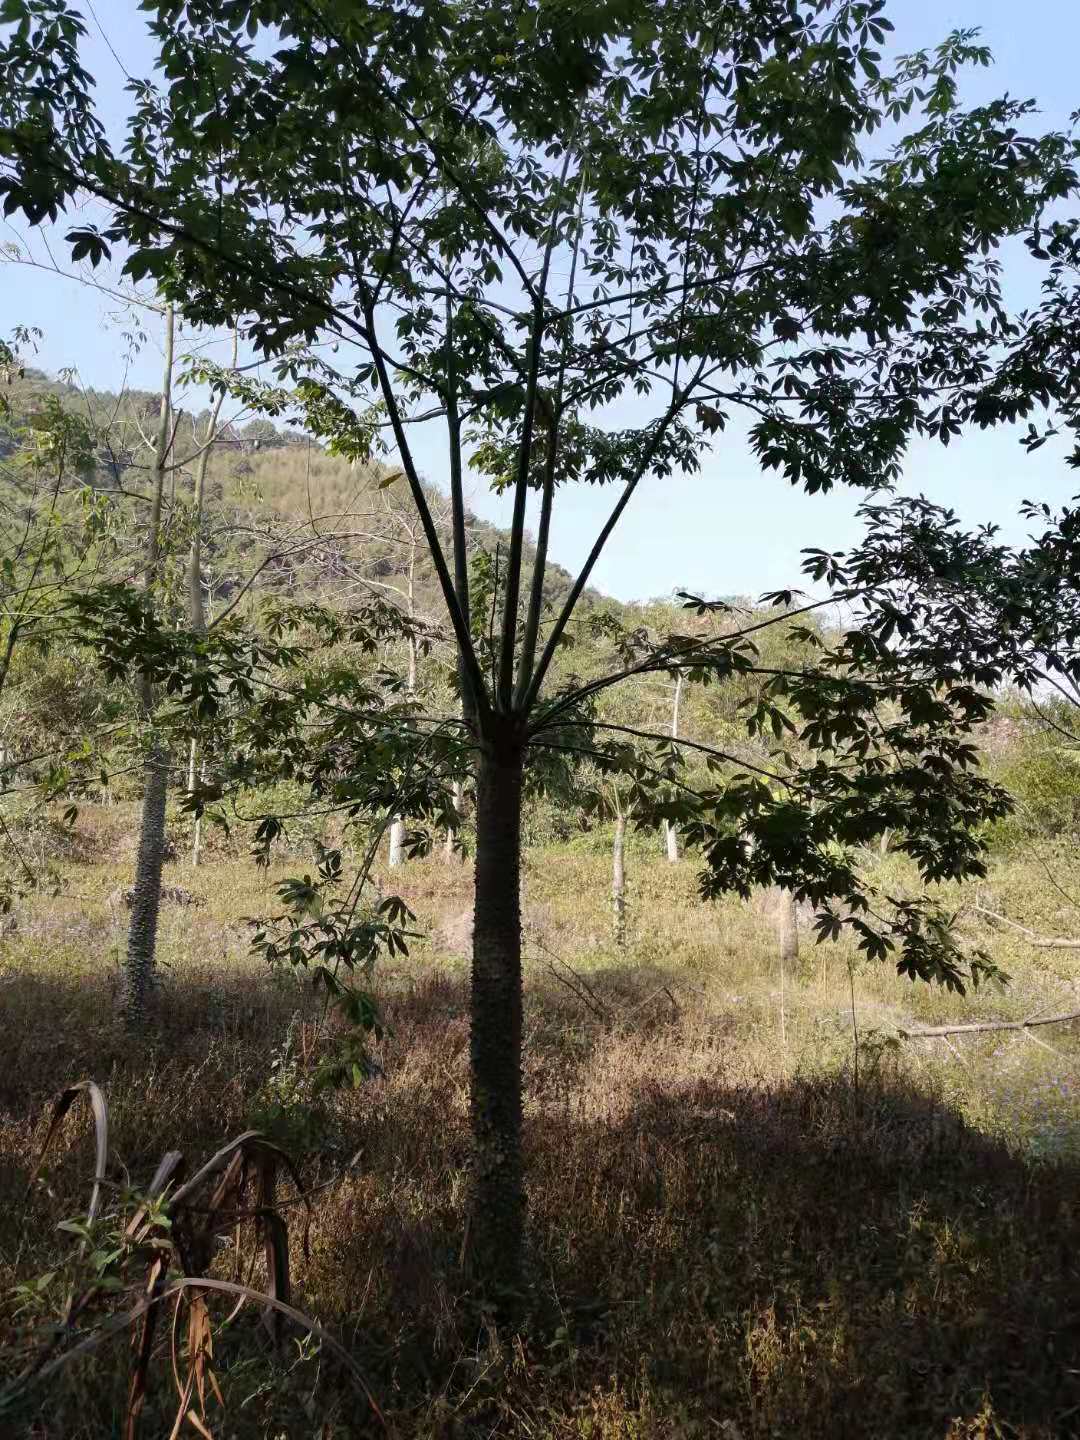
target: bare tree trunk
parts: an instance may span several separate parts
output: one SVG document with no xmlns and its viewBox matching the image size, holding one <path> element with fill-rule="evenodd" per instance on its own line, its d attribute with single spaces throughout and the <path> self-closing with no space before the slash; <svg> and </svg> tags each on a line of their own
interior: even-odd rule
<svg viewBox="0 0 1080 1440">
<path fill-rule="evenodd" d="M 389 866 L 395 869 L 405 861 L 405 825 L 403 817 L 395 817 L 391 824 L 389 832 Z M 414 636 L 410 634 L 408 638 L 407 683 L 407 694 L 411 697 L 415 695 L 417 683 L 417 644 Z M 416 541 L 414 536 L 412 543 L 411 557 L 407 574 L 407 613 L 411 619 L 414 612 L 414 586 L 416 551 Z"/>
<path fill-rule="evenodd" d="M 777 927 L 781 965 L 789 968 L 798 962 L 799 955 L 799 940 L 797 906 L 794 896 L 790 890 L 781 889 L 778 894 Z"/>
<path fill-rule="evenodd" d="M 521 1142 L 521 1082 L 522 1008 L 520 878 L 523 751 L 518 738 L 509 735 L 484 742 L 479 759 L 476 792 L 477 848 L 472 977 L 471 1038 L 471 1117 L 474 1149 L 473 1202 L 468 1239 L 475 1271 L 491 1289 L 492 1298 L 511 1313 L 523 1286 L 524 1187 Z"/>
<path fill-rule="evenodd" d="M 161 877 L 165 846 L 165 821 L 169 758 L 162 743 L 154 737 L 145 765 L 143 803 L 121 1004 L 127 1028 L 136 1031 L 144 1029 L 153 982 Z M 151 468 L 151 512 L 144 586 L 148 597 L 152 597 L 158 574 L 161 516 L 166 461 L 170 446 L 171 392 L 174 350 L 174 312 L 171 304 L 165 308 L 165 366 L 157 432 L 153 446 Z M 149 675 L 144 673 L 139 680 L 139 702 L 144 721 L 152 719 L 153 697 Z"/>
<path fill-rule="evenodd" d="M 626 939 L 625 876 L 624 856 L 626 820 L 624 815 L 620 813 L 616 816 L 614 832 L 612 860 L 612 893 L 614 938 L 616 946 L 621 949 L 625 947 Z"/>
<path fill-rule="evenodd" d="M 225 393 L 222 389 L 215 399 L 199 456 L 196 472 L 192 524 L 192 535 L 188 561 L 188 597 L 189 623 L 194 633 L 205 634 L 207 628 L 202 580 L 201 557 L 201 543 L 205 504 L 206 481 L 210 457 L 216 438 L 219 419 Z M 202 842 L 202 825 L 201 816 L 194 820 L 191 863 L 195 869 L 200 865 Z M 187 788 L 189 795 L 195 791 L 197 779 L 197 745 L 193 738 L 190 751 Z M 232 366 L 236 366 L 238 354 L 238 329 L 233 329 Z"/>
<path fill-rule="evenodd" d="M 456 843 L 456 836 L 453 830 L 447 829 L 444 845 L 444 857 L 447 863 L 451 863 L 459 852 Z M 459 780 L 453 783 L 453 798 L 454 806 L 460 817 L 462 812 L 464 793 L 464 783 Z"/>
<path fill-rule="evenodd" d="M 202 821 L 201 816 L 197 816 L 194 821 L 193 830 L 191 862 L 193 868 L 198 868 L 201 862 L 202 838 Z M 197 779 L 197 741 L 192 737 L 190 748 L 187 782 L 187 790 L 190 795 L 195 791 Z"/>
<path fill-rule="evenodd" d="M 786 1049 L 785 975 L 797 961 L 799 954 L 798 922 L 796 901 L 791 891 L 781 888 L 777 893 L 777 925 L 779 945 L 779 975 L 781 1043 Z"/>
<path fill-rule="evenodd" d="M 679 863 L 679 845 L 677 828 L 669 821 L 665 821 L 665 829 L 667 858 L 670 863 Z M 679 739 L 679 726 L 680 706 L 683 684 L 683 676 L 681 672 L 676 676 L 676 682 L 673 703 L 671 735 L 674 740 Z"/>
</svg>

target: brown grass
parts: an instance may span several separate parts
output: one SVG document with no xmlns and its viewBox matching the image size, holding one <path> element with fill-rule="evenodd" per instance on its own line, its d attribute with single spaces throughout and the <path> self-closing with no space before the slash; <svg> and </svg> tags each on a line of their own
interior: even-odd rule
<svg viewBox="0 0 1080 1440">
<path fill-rule="evenodd" d="M 54 1224 L 85 1209 L 93 1147 L 89 1124 L 70 1117 L 42 1184 L 24 1193 L 56 1089 L 91 1074 L 110 1098 L 112 1151 L 142 1186 L 165 1148 L 182 1149 L 193 1166 L 253 1120 L 290 1142 L 316 1195 L 309 1261 L 293 1233 L 294 1302 L 332 1327 L 364 1367 L 393 1433 L 402 1437 L 518 1437 L 645 1440 L 673 1437 L 1040 1437 L 1080 1435 L 1079 1170 L 1068 1161 L 1034 1166 L 1007 1137 L 975 1080 L 1001 1071 L 990 1044 L 969 1046 L 963 1058 L 910 1061 L 867 1043 L 858 1092 L 853 1088 L 846 956 L 807 948 L 799 975 L 786 978 L 787 1050 L 778 1044 L 778 992 L 767 921 L 754 909 L 694 905 L 692 866 L 637 865 L 631 951 L 616 956 L 608 949 L 603 857 L 561 854 L 533 860 L 528 876 L 527 1141 L 529 1151 L 531 1314 L 521 1337 L 484 1335 L 462 1264 L 467 1165 L 467 1021 L 463 967 L 425 945 L 381 973 L 378 990 L 393 1032 L 380 1055 L 386 1074 L 359 1091 L 313 1099 L 305 1077 L 318 1014 L 306 993 L 261 971 L 245 954 L 241 918 L 269 904 L 268 880 L 239 862 L 172 876 L 206 896 L 203 907 L 164 913 L 162 1021 L 151 1043 L 132 1048 L 112 1020 L 111 985 L 121 926 L 102 899 L 122 878 L 119 867 L 73 869 L 69 897 L 28 908 L 0 963 L 0 995 L 8 1055 L 0 1081 L 0 1286 L 52 1270 L 67 1240 Z M 328 1357 L 274 1356 L 245 1315 L 214 1339 L 227 1412 L 210 1417 L 218 1436 L 348 1436 L 378 1432 Z M 0 1433 L 73 1440 L 118 1433 L 129 1359 L 121 1338 L 18 1413 L 0 1417 Z M 963 1010 L 874 970 L 856 977 L 862 1029 Z M 401 889 L 431 929 L 467 905 L 467 874 L 434 862 L 409 866 Z M 176 1407 L 166 1364 L 148 1398 L 142 1434 L 166 1436 Z M 0 1317 L 9 1373 L 37 1339 L 11 1301 Z M 1025 971 L 1019 999 L 979 997 L 976 1009 L 1027 1005 L 1039 984 Z M 591 1003 L 557 978 L 557 955 L 588 983 Z M 293 1058 L 271 1074 L 288 1033 Z M 1044 999 L 1062 978 L 1041 979 Z"/>
</svg>

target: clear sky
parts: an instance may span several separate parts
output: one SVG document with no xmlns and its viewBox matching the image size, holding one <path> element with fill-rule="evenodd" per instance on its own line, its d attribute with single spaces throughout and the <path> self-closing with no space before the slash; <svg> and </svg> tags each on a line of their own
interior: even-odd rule
<svg viewBox="0 0 1080 1440">
<path fill-rule="evenodd" d="M 841 549 L 859 534 L 854 512 L 860 497 L 845 493 L 809 497 L 770 474 L 762 474 L 733 426 L 718 442 L 699 473 L 642 487 L 593 575 L 599 588 L 626 600 L 669 594 L 676 587 L 709 594 L 751 594 L 799 582 L 799 551 L 808 544 Z M 1080 53 L 1080 0 L 894 0 L 888 11 L 895 25 L 897 48 L 906 51 L 934 44 L 953 28 L 978 26 L 996 56 L 995 68 L 966 76 L 962 95 L 972 103 L 1003 93 L 1039 99 L 1043 127 L 1063 125 L 1080 100 L 1075 57 Z M 1012 538 L 1024 533 L 1015 512 L 1024 497 L 1060 501 L 1080 490 L 1080 480 L 1050 444 L 1029 458 L 1008 433 L 973 433 L 948 447 L 916 443 L 909 457 L 904 487 L 955 507 L 968 523 L 992 521 Z M 87 384 L 116 388 L 127 348 L 118 325 L 108 318 L 117 305 L 79 284 L 19 265 L 4 264 L 0 255 L 0 334 L 8 335 L 16 324 L 36 325 L 45 332 L 36 363 L 49 372 L 73 365 Z M 81 0 L 94 39 L 87 49 L 87 67 L 97 79 L 105 117 L 119 119 L 125 105 L 123 68 L 134 74 L 147 73 L 153 54 L 134 0 Z M 583 487 L 560 493 L 552 529 L 552 557 L 570 569 L 583 559 L 616 496 L 604 489 Z M 130 382 L 153 389 L 160 382 L 153 343 L 145 345 L 130 370 Z M 1032 270 L 1020 262 L 1010 292 L 1015 304 L 1034 300 Z M 425 473 L 438 484 L 445 465 L 436 442 L 423 442 L 420 457 Z M 471 499 L 476 511 L 498 521 L 507 513 L 505 504 L 478 490 Z M 44 259 L 43 241 L 0 221 L 0 248 L 6 240 L 31 241 Z"/>
</svg>

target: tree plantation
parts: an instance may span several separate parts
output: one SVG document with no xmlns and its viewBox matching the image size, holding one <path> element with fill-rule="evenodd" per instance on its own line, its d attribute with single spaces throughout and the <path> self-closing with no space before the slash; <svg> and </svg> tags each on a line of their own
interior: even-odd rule
<svg viewBox="0 0 1080 1440">
<path fill-rule="evenodd" d="M 880 0 L 379 0 L 117 0 L 0 2 L 0 288 L 0 659 L 0 1433 L 31 1436 L 770 1437 L 1056 1437 L 1079 1433 L 1080 939 L 1080 526 L 1069 473 L 1080 461 L 1080 143 L 997 73 L 985 37 L 965 28 L 909 45 L 903 7 Z M 30 312 L 28 296 L 73 297 L 71 325 Z M 670 580 L 653 598 L 640 578 L 659 562 Z"/>
</svg>

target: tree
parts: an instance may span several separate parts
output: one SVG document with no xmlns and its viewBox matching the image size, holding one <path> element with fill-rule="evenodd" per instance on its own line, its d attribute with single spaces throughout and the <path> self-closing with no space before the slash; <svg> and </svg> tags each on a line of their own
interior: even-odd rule
<svg viewBox="0 0 1080 1440">
<path fill-rule="evenodd" d="M 676 741 L 680 738 L 679 731 L 680 706 L 684 681 L 681 673 L 676 671 L 673 689 L 671 731 L 672 739 Z M 678 863 L 679 859 L 678 831 L 670 821 L 665 823 L 665 837 L 667 858 L 670 863 Z"/>
<path fill-rule="evenodd" d="M 462 2 L 298 5 L 290 1 L 147 0 L 163 83 L 137 82 L 125 151 L 111 150 L 78 58 L 82 24 L 63 0 L 12 0 L 0 59 L 0 185 L 7 210 L 54 221 L 74 195 L 96 197 L 109 216 L 68 231 L 73 254 L 103 259 L 118 249 L 129 277 L 153 277 L 197 325 L 242 322 L 257 351 L 275 359 L 288 394 L 264 396 L 265 412 L 301 402 L 309 430 L 347 455 L 365 455 L 386 436 L 411 492 L 457 645 L 464 726 L 476 751 L 476 895 L 472 989 L 473 1260 L 495 1296 L 520 1292 L 522 1276 L 520 833 L 524 768 L 531 750 L 598 747 L 582 701 L 624 677 L 619 671 L 555 692 L 548 681 L 578 602 L 621 515 L 645 482 L 690 469 L 738 411 L 759 464 L 814 492 L 842 483 L 875 489 L 898 476 L 907 440 L 1027 415 L 1050 390 L 996 384 L 1020 329 L 1001 298 L 996 244 L 1038 228 L 1047 206 L 1075 189 L 1072 141 L 1024 133 L 1032 106 L 1006 98 L 968 110 L 959 104 L 957 72 L 989 58 L 968 31 L 882 71 L 883 0 L 702 6 L 699 0 L 500 4 Z M 963 728 L 980 709 L 970 690 L 850 643 L 816 671 L 783 681 L 820 755 L 775 797 L 760 777 L 734 778 L 699 800 L 672 794 L 668 817 L 693 825 L 707 862 L 706 889 L 778 882 L 818 904 L 861 889 L 836 847 L 907 814 L 907 840 L 928 879 L 980 865 L 970 824 L 1002 802 L 967 773 L 962 746 L 932 732 L 931 722 Z M 467 462 L 514 496 L 492 675 L 480 666 L 471 623 L 463 479 Z M 575 481 L 613 485 L 618 497 L 561 606 L 547 613 L 544 587 L 552 512 L 561 488 Z M 957 981 L 957 957 L 917 907 L 897 903 L 880 923 L 855 915 L 872 954 L 897 946 L 910 972 Z M 443 427 L 452 514 L 452 546 L 444 551 L 418 471 L 412 435 L 422 425 Z M 909 761 L 884 780 L 861 753 L 880 697 L 898 695 L 903 715 L 888 735 Z M 701 672 L 753 668 L 746 636 L 697 652 Z M 529 498 L 537 505 L 535 565 L 527 582 L 523 565 Z M 872 162 L 862 152 L 886 120 L 902 134 Z M 671 675 L 686 656 L 657 650 L 637 665 Z M 751 720 L 783 733 L 784 717 L 766 695 Z M 926 795 L 918 758 L 934 760 L 936 793 Z"/>
<path fill-rule="evenodd" d="M 146 1010 L 153 981 L 162 867 L 164 858 L 169 756 L 160 736 L 152 735 L 144 766 L 144 789 L 121 1003 L 126 1022 L 135 1031 L 145 1026 Z M 164 374 L 157 426 L 150 444 L 149 488 L 150 514 L 147 531 L 144 587 L 147 600 L 151 605 L 159 577 L 162 504 L 166 472 L 173 441 L 172 386 L 174 360 L 175 312 L 169 301 L 164 308 Z M 153 686 L 148 671 L 142 671 L 137 686 L 142 719 L 150 721 L 153 711 Z"/>
<path fill-rule="evenodd" d="M 194 466 L 195 471 L 190 543 L 185 571 L 188 620 L 193 636 L 205 636 L 206 622 L 202 575 L 202 538 L 208 465 L 217 438 L 220 413 L 226 390 L 220 386 L 203 434 L 194 433 L 191 452 L 177 457 L 176 444 L 179 417 L 174 409 L 174 373 L 177 360 L 175 340 L 176 321 L 174 304 L 167 299 L 164 304 L 164 368 L 156 425 L 152 434 L 143 438 L 149 455 L 148 472 L 150 510 L 143 581 L 145 604 L 151 610 L 160 603 L 165 558 L 162 541 L 166 478 Z M 166 809 L 171 759 L 163 733 L 151 733 L 144 766 L 144 790 L 121 1006 L 128 1027 L 143 1030 L 153 982 L 162 871 L 166 845 Z M 157 702 L 149 671 L 142 671 L 137 686 L 142 723 L 152 726 Z M 188 793 L 196 791 L 196 743 L 193 737 L 188 745 Z M 197 816 L 192 863 L 198 864 L 202 835 Z"/>
</svg>

